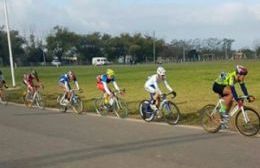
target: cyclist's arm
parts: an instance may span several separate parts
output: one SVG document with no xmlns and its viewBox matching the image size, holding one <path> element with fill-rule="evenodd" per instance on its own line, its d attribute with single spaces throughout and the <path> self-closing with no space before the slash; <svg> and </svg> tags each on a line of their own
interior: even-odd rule
<svg viewBox="0 0 260 168">
<path fill-rule="evenodd" d="M 229 86 L 231 87 L 232 94 L 234 99 L 237 101 L 238 101 L 238 97 L 237 93 L 235 89 L 235 86 L 233 85 Z"/>
<path fill-rule="evenodd" d="M 241 89 L 245 96 L 246 96 L 250 95 L 248 93 L 248 91 L 246 87 L 245 83 L 240 83 L 240 85 Z"/>
<path fill-rule="evenodd" d="M 77 81 L 74 81 L 75 87 L 76 85 L 76 90 L 79 90 L 80 89 L 79 85 Z"/>
<path fill-rule="evenodd" d="M 102 81 L 104 88 L 107 94 L 111 95 L 112 94 L 109 89 L 107 83 Z"/>
<path fill-rule="evenodd" d="M 164 80 L 164 84 L 165 86 L 169 91 L 170 92 L 174 91 L 173 90 L 170 86 L 166 80 Z"/>
<path fill-rule="evenodd" d="M 113 85 L 115 88 L 115 89 L 119 91 L 120 89 L 116 82 L 117 81 L 113 81 Z"/>
</svg>

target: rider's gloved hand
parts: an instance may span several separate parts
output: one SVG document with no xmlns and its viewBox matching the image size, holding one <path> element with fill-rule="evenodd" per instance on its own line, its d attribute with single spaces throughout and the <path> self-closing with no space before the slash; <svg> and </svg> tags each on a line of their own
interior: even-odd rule
<svg viewBox="0 0 260 168">
<path fill-rule="evenodd" d="M 170 92 L 172 93 L 175 98 L 177 95 L 178 94 L 174 91 Z"/>
<path fill-rule="evenodd" d="M 253 96 L 248 96 L 247 98 L 248 102 L 253 102 L 255 99 L 255 97 Z"/>
</svg>

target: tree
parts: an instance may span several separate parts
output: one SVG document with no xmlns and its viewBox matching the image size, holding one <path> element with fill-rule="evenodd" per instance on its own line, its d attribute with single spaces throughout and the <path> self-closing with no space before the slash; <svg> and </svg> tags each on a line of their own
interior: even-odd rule
<svg viewBox="0 0 260 168">
<path fill-rule="evenodd" d="M 14 62 L 23 62 L 20 60 L 23 60 L 24 56 L 24 51 L 23 47 L 25 43 L 25 39 L 19 35 L 19 32 L 15 30 L 11 30 L 10 32 L 10 36 L 12 45 L 12 49 Z M 7 39 L 7 34 L 5 30 L 4 32 L 4 26 L 1 26 L 0 29 L 0 57 L 4 65 L 9 65 L 9 53 Z"/>
</svg>

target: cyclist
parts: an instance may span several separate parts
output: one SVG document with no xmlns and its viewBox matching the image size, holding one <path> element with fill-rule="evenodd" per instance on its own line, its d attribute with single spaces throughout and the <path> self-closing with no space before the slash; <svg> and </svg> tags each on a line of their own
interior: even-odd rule
<svg viewBox="0 0 260 168">
<path fill-rule="evenodd" d="M 104 98 L 106 106 L 107 105 L 109 105 L 109 101 L 111 106 L 113 104 L 112 99 L 113 101 L 112 97 L 113 99 L 113 94 L 108 86 L 109 83 L 112 82 L 115 89 L 120 92 L 120 89 L 115 80 L 115 74 L 113 70 L 111 69 L 107 69 L 106 74 L 100 75 L 97 76 L 97 88 L 104 93 Z"/>
<path fill-rule="evenodd" d="M 245 96 L 249 96 L 246 86 L 244 82 L 246 76 L 248 72 L 247 68 L 243 66 L 239 65 L 235 66 L 235 70 L 229 73 L 226 73 L 222 72 L 218 78 L 215 81 L 212 88 L 215 93 L 219 94 L 219 95 L 224 101 L 221 105 L 220 114 L 221 112 L 222 123 L 226 123 L 229 117 L 228 113 L 232 105 L 232 99 L 234 98 L 237 102 L 239 106 L 243 104 L 241 100 L 239 100 L 237 93 L 235 89 L 235 84 L 239 83 L 242 91 Z M 253 101 L 255 97 L 248 97 L 249 101 Z"/>
<path fill-rule="evenodd" d="M 2 91 L 3 87 L 8 88 L 8 86 L 7 86 L 5 81 L 4 78 L 2 71 L 0 69 L 0 99 L 2 96 Z"/>
<path fill-rule="evenodd" d="M 63 90 L 65 92 L 65 96 L 62 98 L 61 102 L 65 102 L 63 103 L 68 104 L 70 100 L 71 96 L 71 89 L 72 91 L 70 84 L 71 81 L 73 81 L 76 88 L 75 90 L 79 90 L 80 89 L 79 86 L 78 81 L 77 81 L 75 73 L 72 71 L 68 71 L 67 73 L 62 75 L 59 80 L 59 85 Z"/>
<path fill-rule="evenodd" d="M 161 90 L 160 89 L 158 84 L 162 82 L 163 82 L 166 88 L 175 96 L 176 96 L 176 92 L 171 88 L 166 79 L 166 70 L 162 67 L 161 66 L 157 68 L 157 73 L 153 75 L 148 77 L 148 79 L 145 83 L 145 90 L 150 93 L 150 96 L 152 100 L 152 103 L 151 108 L 155 111 L 157 111 L 160 105 L 160 97 L 162 94 Z"/>
<path fill-rule="evenodd" d="M 31 93 L 31 95 L 33 95 L 37 88 L 37 87 L 42 86 L 43 86 L 40 80 L 39 81 L 39 77 L 37 71 L 33 69 L 31 72 L 32 73 L 26 74 L 24 74 L 23 77 L 23 83 L 26 85 L 27 89 L 27 93 Z M 36 84 L 35 82 L 36 80 Z"/>
</svg>

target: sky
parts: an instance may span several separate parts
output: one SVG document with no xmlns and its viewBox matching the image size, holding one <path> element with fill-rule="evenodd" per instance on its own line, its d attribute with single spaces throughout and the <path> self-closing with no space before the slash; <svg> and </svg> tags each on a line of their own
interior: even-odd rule
<svg viewBox="0 0 260 168">
<path fill-rule="evenodd" d="M 42 38 L 46 37 L 54 26 L 58 25 L 66 27 L 70 30 L 82 34 L 92 33 L 95 32 L 108 33 L 115 36 L 127 32 L 132 34 L 136 33 L 140 33 L 152 35 L 154 30 L 157 38 L 163 38 L 167 43 L 174 39 L 185 39 L 185 40 L 198 38 L 203 39 L 212 37 L 217 38 L 231 38 L 235 40 L 233 47 L 234 49 L 247 48 L 254 48 L 256 43 L 260 43 L 260 0 L 18 0 L 6 0 L 8 5 L 9 19 L 11 29 L 19 30 L 22 36 L 27 36 L 33 32 L 38 38 Z M 3 4 L 4 0 L 0 0 L 0 25 L 5 25 Z"/>
</svg>

